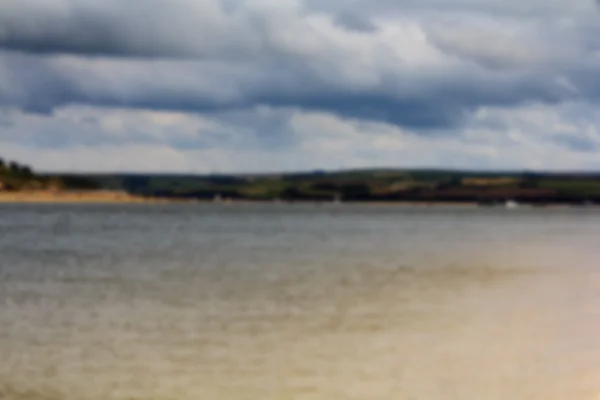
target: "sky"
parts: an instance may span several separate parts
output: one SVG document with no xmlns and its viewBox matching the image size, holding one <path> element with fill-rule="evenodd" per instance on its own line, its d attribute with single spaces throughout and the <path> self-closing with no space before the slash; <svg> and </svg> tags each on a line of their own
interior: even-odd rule
<svg viewBox="0 0 600 400">
<path fill-rule="evenodd" d="M 0 157 L 15 159 L 44 171 L 92 171 L 213 173 L 286 171 L 383 167 L 414 168 L 565 170 L 600 170 L 600 9 L 594 0 L 203 0 L 1 0 L 0 5 Z"/>
</svg>

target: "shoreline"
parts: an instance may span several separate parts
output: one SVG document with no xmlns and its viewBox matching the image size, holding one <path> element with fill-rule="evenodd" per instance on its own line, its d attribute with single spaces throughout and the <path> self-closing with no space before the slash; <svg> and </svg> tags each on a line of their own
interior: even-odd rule
<svg viewBox="0 0 600 400">
<path fill-rule="evenodd" d="M 41 190 L 39 191 L 30 191 L 0 192 L 0 203 L 13 203 L 18 204 L 22 203 L 41 204 L 46 203 L 50 204 L 65 203 L 97 203 L 102 204 L 104 203 L 143 204 L 174 203 L 173 201 L 166 201 L 162 199 L 138 196 L 135 196 L 125 192 L 105 190 L 97 191 L 57 191 Z"/>
<path fill-rule="evenodd" d="M 60 191 L 41 190 L 37 191 L 20 191 L 14 192 L 0 191 L 0 204 L 58 204 L 62 203 L 85 204 L 108 204 L 112 203 L 121 204 L 207 204 L 230 205 L 271 205 L 275 206 L 288 205 L 344 206 L 349 205 L 386 207 L 448 207 L 494 209 L 508 208 L 501 204 L 495 205 L 483 205 L 477 202 L 442 202 L 396 201 L 350 201 L 337 203 L 324 201 L 310 201 L 302 200 L 290 201 L 244 200 L 226 199 L 219 201 L 204 199 L 168 198 L 138 196 L 122 191 L 101 190 L 97 191 L 72 191 L 68 190 Z M 539 204 L 519 203 L 516 209 L 522 208 L 527 209 L 554 209 L 558 208 L 579 209 L 597 209 L 600 205 L 592 204 L 583 206 L 571 204 Z"/>
</svg>

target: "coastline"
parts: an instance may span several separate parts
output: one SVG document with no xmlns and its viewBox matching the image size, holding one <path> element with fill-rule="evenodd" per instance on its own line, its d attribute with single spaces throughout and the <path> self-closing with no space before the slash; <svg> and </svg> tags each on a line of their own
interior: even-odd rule
<svg viewBox="0 0 600 400">
<path fill-rule="evenodd" d="M 125 192 L 119 191 L 102 190 L 94 191 L 75 191 L 29 190 L 27 191 L 8 191 L 0 192 L 0 203 L 129 203 L 144 204 L 167 203 L 171 203 L 174 201 L 167 201 L 163 199 L 135 196 Z"/>
<path fill-rule="evenodd" d="M 496 209 L 505 207 L 501 205 L 488 206 L 473 202 L 442 202 L 396 201 L 349 201 L 340 203 L 321 201 L 282 201 L 227 199 L 216 201 L 204 199 L 167 198 L 136 196 L 124 191 L 100 190 L 95 191 L 55 190 L 27 190 L 25 191 L 0 191 L 0 204 L 58 204 L 62 203 L 83 204 L 174 204 L 204 204 L 237 205 L 270 205 L 274 206 L 287 205 L 344 206 L 406 207 L 438 208 L 439 207 Z M 555 209 L 588 208 L 597 209 L 598 205 L 588 205 L 584 207 L 566 204 L 552 204 L 536 205 L 524 203 L 515 208 L 532 209 Z"/>
</svg>

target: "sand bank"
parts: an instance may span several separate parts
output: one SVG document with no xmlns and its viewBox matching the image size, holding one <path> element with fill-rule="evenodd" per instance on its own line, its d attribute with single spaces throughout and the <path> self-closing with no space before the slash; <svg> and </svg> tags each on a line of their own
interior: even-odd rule
<svg viewBox="0 0 600 400">
<path fill-rule="evenodd" d="M 158 203 L 165 202 L 164 200 L 139 196 L 135 196 L 121 191 L 110 191 L 106 190 L 96 191 L 61 191 L 39 190 L 31 190 L 33 191 L 0 192 L 0 203 Z"/>
</svg>

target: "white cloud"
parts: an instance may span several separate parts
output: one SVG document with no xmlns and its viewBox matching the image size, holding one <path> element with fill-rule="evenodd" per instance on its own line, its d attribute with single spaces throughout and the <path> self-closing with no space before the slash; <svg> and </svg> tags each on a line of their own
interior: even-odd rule
<svg viewBox="0 0 600 400">
<path fill-rule="evenodd" d="M 583 169 L 600 168 L 597 150 L 600 146 L 600 134 L 597 128 L 600 118 L 600 113 L 575 104 L 554 107 L 538 105 L 518 109 L 488 108 L 479 110 L 461 131 L 438 135 L 424 135 L 389 124 L 344 118 L 327 113 L 285 109 L 252 109 L 209 117 L 194 114 L 137 110 L 103 109 L 74 107 L 59 110 L 52 116 L 24 114 L 18 111 L 5 112 L 0 119 L 6 126 L 0 135 L 0 149 L 43 170 L 128 171 L 226 172 L 330 169 L 376 167 L 440 167 L 478 169 Z M 289 139 L 276 146 L 262 144 L 271 134 L 280 138 L 284 133 Z M 46 139 L 47 134 L 53 135 L 51 140 Z"/>
</svg>

